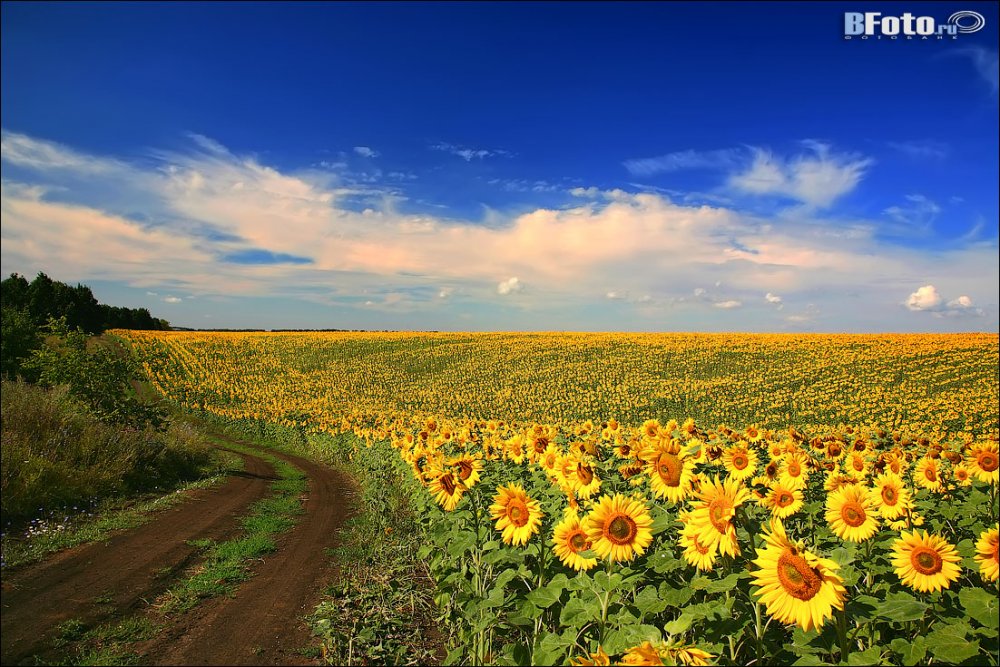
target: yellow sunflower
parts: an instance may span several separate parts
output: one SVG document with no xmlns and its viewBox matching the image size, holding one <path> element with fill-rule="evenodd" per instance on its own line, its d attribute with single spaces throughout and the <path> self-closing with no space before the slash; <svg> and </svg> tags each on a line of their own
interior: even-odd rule
<svg viewBox="0 0 1000 667">
<path fill-rule="evenodd" d="M 648 640 L 637 646 L 630 648 L 621 659 L 618 664 L 630 667 L 645 667 L 654 666 L 658 667 L 664 664 L 658 650 Z"/>
<path fill-rule="evenodd" d="M 756 594 L 765 605 L 767 613 L 785 624 L 797 624 L 805 631 L 822 626 L 833 614 L 833 609 L 843 610 L 846 592 L 842 580 L 835 572 L 840 567 L 832 561 L 818 557 L 789 540 L 780 521 L 772 520 L 769 531 L 765 531 L 766 548 L 756 551 L 758 557 L 752 562 L 761 569 L 751 573 L 755 584 L 761 588 Z"/>
<path fill-rule="evenodd" d="M 774 517 L 784 519 L 797 513 L 803 507 L 804 497 L 802 491 L 797 488 L 790 488 L 785 486 L 780 482 L 771 484 L 760 504 L 768 508 Z"/>
<path fill-rule="evenodd" d="M 893 545 L 894 556 L 892 562 L 896 573 L 903 583 L 921 592 L 934 592 L 949 587 L 951 582 L 957 580 L 961 572 L 959 564 L 961 558 L 952 545 L 939 536 L 916 530 L 911 533 L 903 531 Z"/>
<path fill-rule="evenodd" d="M 952 467 L 952 477 L 957 485 L 961 487 L 967 487 L 972 485 L 972 474 L 968 467 L 965 463 L 958 463 Z"/>
<path fill-rule="evenodd" d="M 779 479 L 785 488 L 792 488 L 803 489 L 806 485 L 808 478 L 807 456 L 799 451 L 786 456 L 782 462 L 779 474 Z"/>
<path fill-rule="evenodd" d="M 591 461 L 585 458 L 576 458 L 575 462 L 567 479 L 577 496 L 582 499 L 589 499 L 601 488 L 601 479 L 597 476 Z"/>
<path fill-rule="evenodd" d="M 867 489 L 859 485 L 850 485 L 838 489 L 828 496 L 826 504 L 826 520 L 834 533 L 844 540 L 855 542 L 861 542 L 870 538 L 878 530 L 878 521 Z"/>
<path fill-rule="evenodd" d="M 584 528 L 591 541 L 593 550 L 599 557 L 615 562 L 632 560 L 636 555 L 641 555 L 652 541 L 652 519 L 646 505 L 641 501 L 619 494 L 602 496 L 586 518 Z"/>
<path fill-rule="evenodd" d="M 759 459 L 756 451 L 749 447 L 744 443 L 740 443 L 726 449 L 722 458 L 723 464 L 730 477 L 737 480 L 744 480 L 753 476 L 756 471 L 758 465 Z"/>
<path fill-rule="evenodd" d="M 997 581 L 1000 574 L 1000 556 L 997 551 L 1000 547 L 1000 529 L 995 527 L 987 530 L 982 533 L 976 545 L 977 553 L 974 558 L 979 564 L 980 573 L 983 579 L 990 581 Z"/>
<path fill-rule="evenodd" d="M 901 478 L 892 472 L 886 472 L 875 479 L 870 494 L 873 503 L 883 518 L 892 521 L 900 518 L 911 507 L 911 499 L 910 492 Z"/>
<path fill-rule="evenodd" d="M 589 657 L 573 658 L 570 663 L 572 667 L 609 667 L 611 663 L 610 658 L 605 652 L 603 647 L 599 646 L 597 653 L 590 653 Z"/>
<path fill-rule="evenodd" d="M 522 547 L 539 530 L 543 514 L 538 501 L 530 498 L 521 485 L 515 483 L 499 487 L 490 508 L 491 515 L 496 522 L 496 529 L 502 532 L 502 538 L 504 543 Z"/>
<path fill-rule="evenodd" d="M 685 520 L 685 525 L 680 534 L 679 543 L 683 550 L 683 558 L 691 565 L 702 571 L 711 571 L 718 556 L 718 544 L 704 544 L 699 538 L 700 528 Z"/>
<path fill-rule="evenodd" d="M 691 486 L 694 475 L 694 461 L 687 456 L 685 450 L 674 452 L 667 451 L 661 448 L 643 450 L 642 457 L 646 464 L 645 471 L 650 481 L 650 487 L 656 497 L 665 498 L 674 503 L 682 502 L 691 491 Z"/>
<path fill-rule="evenodd" d="M 844 470 L 848 473 L 862 479 L 868 476 L 869 469 L 869 463 L 864 455 L 858 452 L 850 452 L 844 462 Z"/>
<path fill-rule="evenodd" d="M 517 435 L 503 442 L 504 448 L 504 458 L 513 462 L 519 465 L 523 463 L 526 457 L 526 453 L 524 445 L 524 439 L 522 435 Z"/>
<path fill-rule="evenodd" d="M 479 455 L 464 454 L 448 460 L 448 465 L 453 468 L 457 475 L 459 482 L 468 489 L 473 487 L 480 479 L 480 473 L 483 469 L 483 462 Z"/>
<path fill-rule="evenodd" d="M 436 502 L 447 511 L 453 511 L 467 488 L 457 479 L 457 475 L 450 471 L 443 471 L 430 481 L 428 488 L 435 498 Z"/>
<path fill-rule="evenodd" d="M 574 509 L 567 509 L 563 519 L 554 527 L 554 551 L 564 565 L 578 571 L 586 571 L 597 565 L 597 558 L 584 558 L 578 554 L 591 549 L 591 542 L 581 524 L 581 520 Z"/>
<path fill-rule="evenodd" d="M 710 481 L 704 481 L 696 496 L 701 500 L 694 505 L 690 521 L 699 529 L 699 539 L 702 544 L 715 546 L 725 555 L 734 556 L 740 553 L 734 525 L 730 522 L 735 513 L 735 508 L 750 498 L 750 492 L 737 480 L 727 479 L 722 483 L 717 477 Z"/>
<path fill-rule="evenodd" d="M 1000 448 L 996 442 L 984 442 L 972 446 L 968 453 L 967 466 L 972 473 L 979 481 L 996 485 L 1000 480 L 1000 456 L 997 452 Z"/>
<path fill-rule="evenodd" d="M 933 492 L 938 493 L 944 491 L 944 486 L 942 481 L 941 466 L 941 460 L 925 456 L 921 458 L 914 468 L 913 477 L 915 483 Z"/>
</svg>

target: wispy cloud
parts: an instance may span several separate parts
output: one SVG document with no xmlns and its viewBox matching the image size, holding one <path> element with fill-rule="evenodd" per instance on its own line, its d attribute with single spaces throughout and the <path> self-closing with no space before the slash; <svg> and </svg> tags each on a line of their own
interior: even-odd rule
<svg viewBox="0 0 1000 667">
<path fill-rule="evenodd" d="M 947 143 L 929 139 L 924 139 L 920 140 L 911 140 L 896 142 L 886 142 L 889 147 L 911 158 L 919 160 L 926 159 L 942 159 L 948 156 L 950 151 L 950 147 Z"/>
<path fill-rule="evenodd" d="M 1000 61 L 998 61 L 998 51 L 988 49 L 984 47 L 975 46 L 958 50 L 958 53 L 969 58 L 981 79 L 987 86 L 993 96 L 997 97 L 1000 92 Z"/>
<path fill-rule="evenodd" d="M 905 196 L 906 204 L 890 206 L 884 210 L 885 214 L 901 226 L 900 231 L 904 233 L 911 232 L 926 232 L 930 230 L 935 220 L 941 211 L 941 207 L 935 202 L 920 194 L 910 194 Z"/>
<path fill-rule="evenodd" d="M 439 142 L 429 146 L 433 150 L 444 152 L 460 157 L 467 162 L 477 159 L 481 160 L 486 158 L 495 157 L 510 157 L 514 154 L 509 151 L 501 149 L 495 149 L 477 148 L 452 144 L 444 142 Z"/>
<path fill-rule="evenodd" d="M 700 169 L 727 169 L 736 166 L 745 152 L 738 149 L 723 149 L 703 151 L 698 151 L 689 149 L 665 154 L 656 157 L 625 160 L 623 164 L 632 175 L 647 176 L 663 172 L 672 172 L 681 170 Z"/>
<path fill-rule="evenodd" d="M 729 185 L 736 190 L 755 195 L 775 195 L 787 197 L 817 208 L 828 207 L 838 198 L 852 191 L 862 179 L 874 160 L 851 153 L 835 154 L 828 144 L 812 141 L 803 141 L 808 152 L 788 158 L 783 158 L 763 149 L 755 149 L 754 160 L 748 169 L 734 174 L 729 178 Z"/>
<path fill-rule="evenodd" d="M 373 158 L 378 156 L 380 154 L 372 148 L 365 146 L 355 146 L 353 149 L 354 153 L 362 157 L 367 158 Z"/>
</svg>

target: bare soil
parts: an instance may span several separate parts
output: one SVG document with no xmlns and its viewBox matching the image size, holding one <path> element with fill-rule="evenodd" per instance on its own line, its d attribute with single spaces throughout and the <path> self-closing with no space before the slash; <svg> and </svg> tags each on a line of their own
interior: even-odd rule
<svg viewBox="0 0 1000 667">
<path fill-rule="evenodd" d="M 258 457 L 246 456 L 245 471 L 218 488 L 193 492 L 190 499 L 159 515 L 151 522 L 103 541 L 64 551 L 44 562 L 4 574 L 2 585 L 2 638 L 1 664 L 42 663 L 55 657 L 52 647 L 59 623 L 76 618 L 89 627 L 116 618 L 147 612 L 150 603 L 186 568 L 196 563 L 199 551 L 186 542 L 208 538 L 222 542 L 239 532 L 238 519 L 253 502 L 265 496 L 275 475 L 272 466 Z M 153 640 L 135 646 L 149 664 L 223 665 L 307 664 L 316 661 L 302 652 L 310 644 L 310 634 L 303 617 L 311 611 L 337 569 L 325 551 L 336 544 L 336 533 L 348 515 L 349 479 L 322 464 L 272 451 L 276 455 L 305 471 L 310 481 L 303 513 L 294 529 L 278 538 L 278 550 L 253 567 L 254 576 L 239 587 L 234 597 L 214 598 L 169 621 Z"/>
</svg>

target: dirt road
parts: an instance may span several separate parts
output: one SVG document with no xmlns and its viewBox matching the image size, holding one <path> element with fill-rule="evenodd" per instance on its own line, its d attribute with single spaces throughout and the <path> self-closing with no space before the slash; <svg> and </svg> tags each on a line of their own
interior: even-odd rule
<svg viewBox="0 0 1000 667">
<path fill-rule="evenodd" d="M 238 519 L 253 502 L 265 496 L 275 475 L 272 466 L 258 457 L 246 456 L 245 471 L 218 488 L 193 492 L 191 499 L 156 516 L 151 522 L 102 542 L 65 551 L 44 562 L 4 574 L 2 589 L 2 664 L 34 663 L 54 656 L 50 649 L 58 624 L 76 618 L 89 625 L 146 611 L 147 603 L 168 587 L 178 574 L 198 559 L 198 551 L 186 542 L 206 538 L 222 541 L 239 532 Z M 308 661 L 299 651 L 309 642 L 309 632 L 301 618 L 313 608 L 324 585 L 335 572 L 325 550 L 336 543 L 336 532 L 347 516 L 347 480 L 328 467 L 301 458 L 275 453 L 305 471 L 310 481 L 304 512 L 297 525 L 278 539 L 278 550 L 253 568 L 255 576 L 240 586 L 234 598 L 222 597 L 206 601 L 190 612 L 169 620 L 166 628 L 152 641 L 135 647 L 146 656 L 144 661 L 159 664 L 301 664 Z"/>
</svg>

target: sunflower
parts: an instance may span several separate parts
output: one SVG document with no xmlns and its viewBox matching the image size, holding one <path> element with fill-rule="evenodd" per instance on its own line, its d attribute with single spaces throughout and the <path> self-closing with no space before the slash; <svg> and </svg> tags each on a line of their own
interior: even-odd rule
<svg viewBox="0 0 1000 667">
<path fill-rule="evenodd" d="M 599 646 L 596 653 L 590 653 L 588 657 L 584 657 L 572 659 L 570 663 L 572 667 L 607 667 L 611 665 L 610 658 L 605 652 L 603 647 Z"/>
<path fill-rule="evenodd" d="M 828 460 L 837 461 L 841 460 L 845 455 L 847 450 L 845 444 L 839 440 L 833 440 L 826 443 L 826 456 Z"/>
<path fill-rule="evenodd" d="M 900 518 L 909 508 L 911 504 L 910 492 L 901 478 L 891 472 L 886 472 L 873 480 L 874 485 L 870 492 L 872 501 L 883 518 L 892 521 Z"/>
<path fill-rule="evenodd" d="M 894 556 L 892 562 L 896 573 L 903 583 L 921 592 L 931 592 L 950 587 L 951 582 L 957 580 L 961 571 L 958 563 L 962 560 L 953 546 L 939 536 L 916 530 L 911 533 L 902 532 L 901 537 L 894 542 L 893 547 Z"/>
<path fill-rule="evenodd" d="M 632 560 L 636 555 L 641 555 L 652 541 L 652 519 L 646 505 L 641 501 L 619 494 L 613 496 L 603 495 L 586 518 L 584 528 L 591 541 L 593 550 L 599 557 L 615 562 Z"/>
<path fill-rule="evenodd" d="M 574 509 L 567 509 L 563 519 L 555 526 L 553 539 L 554 551 L 564 565 L 578 571 L 586 571 L 597 565 L 597 559 L 581 557 L 579 553 L 591 549 L 591 542 L 581 524 L 580 518 Z"/>
<path fill-rule="evenodd" d="M 941 463 L 939 459 L 924 456 L 915 466 L 913 474 L 913 478 L 915 483 L 933 492 L 938 493 L 944 491 L 944 486 L 942 482 Z"/>
<path fill-rule="evenodd" d="M 967 487 L 972 485 L 972 474 L 968 467 L 965 463 L 960 462 L 952 467 L 952 476 L 957 485 L 963 487 Z"/>
<path fill-rule="evenodd" d="M 869 462 L 863 454 L 856 452 L 851 452 L 844 461 L 844 469 L 850 474 L 863 479 L 868 475 L 870 468 Z"/>
<path fill-rule="evenodd" d="M 768 508 L 774 517 L 784 519 L 798 512 L 803 506 L 804 498 L 801 490 L 796 488 L 788 488 L 779 482 L 771 484 L 763 499 L 761 500 L 761 504 Z"/>
<path fill-rule="evenodd" d="M 694 461 L 688 457 L 685 450 L 674 452 L 668 451 L 661 448 L 643 450 L 642 457 L 646 464 L 645 471 L 650 480 L 650 487 L 657 498 L 665 498 L 675 503 L 682 502 L 691 491 L 691 485 L 694 474 Z"/>
<path fill-rule="evenodd" d="M 628 649 L 624 656 L 620 659 L 619 664 L 630 667 L 662 666 L 664 663 L 659 651 L 648 641 L 644 641 L 642 644 Z"/>
<path fill-rule="evenodd" d="M 723 454 L 722 460 L 726 470 L 731 478 L 739 480 L 744 480 L 753 476 L 756 471 L 758 463 L 758 456 L 756 451 L 750 448 L 744 443 L 739 443 L 731 447 L 727 448 Z"/>
<path fill-rule="evenodd" d="M 467 488 L 472 488 L 480 479 L 480 473 L 483 469 L 483 462 L 479 455 L 464 454 L 447 461 L 448 465 L 454 469 L 457 475 L 459 482 Z"/>
<path fill-rule="evenodd" d="M 969 457 L 966 462 L 969 469 L 979 481 L 996 485 L 1000 480 L 1000 446 L 995 442 L 984 442 L 973 446 L 969 451 Z"/>
<path fill-rule="evenodd" d="M 539 530 L 543 514 L 538 501 L 530 498 L 521 485 L 515 483 L 507 486 L 502 486 L 497 489 L 493 504 L 490 508 L 491 515 L 496 522 L 496 529 L 502 531 L 502 538 L 504 543 L 522 547 Z"/>
<path fill-rule="evenodd" d="M 428 487 L 431 493 L 434 494 L 435 500 L 447 511 L 453 511 L 457 505 L 467 488 L 459 481 L 457 474 L 449 470 L 450 471 L 443 471 L 430 481 Z"/>
<path fill-rule="evenodd" d="M 750 492 L 737 480 L 727 479 L 721 484 L 717 476 L 713 481 L 705 481 L 696 495 L 701 501 L 696 503 L 691 514 L 691 523 L 697 526 L 701 543 L 718 547 L 719 551 L 726 555 L 735 556 L 740 552 L 734 527 L 730 520 L 735 513 L 735 508 L 750 498 Z"/>
<path fill-rule="evenodd" d="M 842 487 L 833 492 L 827 497 L 825 518 L 834 533 L 846 541 L 861 542 L 870 538 L 878 530 L 878 522 L 868 490 L 860 485 L 852 485 Z"/>
<path fill-rule="evenodd" d="M 683 554 L 684 559 L 691 565 L 702 571 L 711 571 L 718 556 L 718 549 L 717 544 L 704 544 L 699 538 L 700 528 L 691 523 L 684 517 L 685 525 L 681 532 L 679 541 L 680 545 L 684 549 Z"/>
<path fill-rule="evenodd" d="M 578 459 L 568 479 L 569 479 L 577 496 L 582 499 L 589 499 L 600 489 L 602 481 L 595 473 L 592 463 L 586 459 Z"/>
<path fill-rule="evenodd" d="M 767 613 L 786 624 L 796 624 L 806 631 L 823 626 L 827 618 L 833 617 L 833 609 L 843 610 L 846 591 L 840 577 L 835 573 L 839 566 L 832 561 L 818 557 L 790 541 L 780 521 L 772 520 L 769 531 L 765 531 L 766 548 L 757 550 L 757 558 L 752 562 L 761 569 L 752 573 L 754 584 L 761 587 L 756 594 L 766 606 Z"/>
<path fill-rule="evenodd" d="M 517 435 L 503 442 L 504 448 L 504 458 L 513 462 L 519 465 L 524 462 L 526 455 L 524 444 L 524 439 L 522 435 Z"/>
<path fill-rule="evenodd" d="M 796 488 L 801 489 L 805 487 L 808 479 L 808 472 L 807 459 L 806 455 L 800 452 L 797 452 L 787 455 L 781 464 L 779 475 L 779 479 L 783 486 L 787 488 Z"/>
<path fill-rule="evenodd" d="M 982 533 L 976 545 L 977 553 L 974 558 L 979 564 L 980 573 L 983 579 L 990 581 L 997 581 L 1000 574 L 1000 556 L 998 552 L 1000 548 L 1000 528 L 991 528 Z"/>
</svg>

